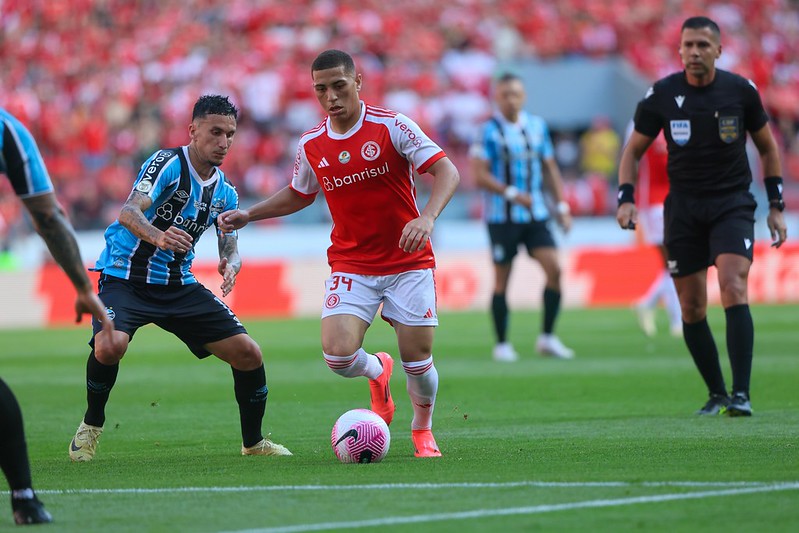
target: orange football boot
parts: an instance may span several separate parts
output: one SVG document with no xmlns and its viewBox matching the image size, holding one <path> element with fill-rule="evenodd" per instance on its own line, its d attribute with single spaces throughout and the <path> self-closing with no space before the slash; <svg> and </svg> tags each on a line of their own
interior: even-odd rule
<svg viewBox="0 0 799 533">
<path fill-rule="evenodd" d="M 442 455 L 430 429 L 421 429 L 417 430 L 412 430 L 412 440 L 414 445 L 416 457 L 441 457 Z"/>
<path fill-rule="evenodd" d="M 382 374 L 377 378 L 373 380 L 369 380 L 371 399 L 371 410 L 377 413 L 389 426 L 393 419 L 395 408 L 395 404 L 391 395 L 390 388 L 390 380 L 392 373 L 394 361 L 388 353 L 383 352 L 379 352 L 374 355 L 381 361 L 383 369 Z"/>
</svg>

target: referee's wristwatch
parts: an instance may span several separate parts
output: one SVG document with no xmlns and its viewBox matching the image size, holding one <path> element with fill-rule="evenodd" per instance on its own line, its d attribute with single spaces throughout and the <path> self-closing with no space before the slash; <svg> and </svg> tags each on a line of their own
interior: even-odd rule
<svg viewBox="0 0 799 533">
<path fill-rule="evenodd" d="M 769 203 L 769 207 L 775 209 L 776 209 L 781 212 L 783 212 L 785 208 L 785 204 L 783 199 L 778 199 L 780 200 L 771 200 Z"/>
</svg>

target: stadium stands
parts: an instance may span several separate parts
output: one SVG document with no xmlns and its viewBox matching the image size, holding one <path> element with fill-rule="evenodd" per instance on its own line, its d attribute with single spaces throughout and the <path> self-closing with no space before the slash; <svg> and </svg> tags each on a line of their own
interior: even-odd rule
<svg viewBox="0 0 799 533">
<path fill-rule="evenodd" d="M 761 89 L 785 152 L 786 180 L 799 183 L 799 3 L 791 0 L 674 1 L 650 0 L 564 0 L 557 2 L 523 0 L 438 2 L 431 0 L 408 0 L 399 4 L 377 0 L 225 0 L 68 0 L 7 0 L 0 3 L 0 104 L 24 120 L 37 138 L 56 185 L 77 229 L 100 229 L 113 220 L 141 161 L 157 147 L 182 144 L 188 121 L 185 111 L 200 92 L 230 93 L 243 110 L 235 145 L 224 167 L 236 182 L 244 202 L 280 189 L 289 179 L 297 136 L 321 119 L 310 85 L 309 64 L 320 48 L 337 47 L 354 53 L 361 69 L 367 72 L 363 98 L 410 114 L 460 163 L 473 127 L 491 109 L 487 94 L 491 74 L 497 62 L 528 57 L 559 59 L 574 56 L 604 57 L 620 54 L 650 79 L 679 68 L 676 47 L 681 20 L 700 11 L 721 23 L 725 50 L 719 66 L 751 77 Z M 0 216 L 6 220 L 5 231 L 21 231 L 20 212 L 0 181 Z M 464 164 L 463 216 L 475 215 L 469 199 L 472 181 Z"/>
</svg>

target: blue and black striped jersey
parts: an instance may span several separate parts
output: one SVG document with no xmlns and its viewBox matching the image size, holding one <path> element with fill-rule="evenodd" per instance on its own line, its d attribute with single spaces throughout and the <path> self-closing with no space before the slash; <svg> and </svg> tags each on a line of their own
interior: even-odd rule
<svg viewBox="0 0 799 533">
<path fill-rule="evenodd" d="M 24 198 L 53 192 L 53 186 L 39 150 L 31 134 L 20 121 L 4 109 L 0 107 L 0 172 L 5 173 L 8 177 L 17 196 Z"/>
<path fill-rule="evenodd" d="M 509 203 L 503 196 L 488 191 L 484 191 L 484 217 L 487 223 L 501 223 L 505 222 L 526 223 L 532 220 L 543 221 L 550 217 L 542 187 L 542 160 L 552 158 L 554 153 L 548 126 L 542 118 L 522 111 L 517 122 L 512 124 L 498 112 L 483 125 L 477 138 L 470 150 L 471 156 L 488 161 L 491 173 L 501 182 L 517 187 L 521 191 L 530 194 L 533 202 L 532 209 L 528 209 L 522 205 Z"/>
<path fill-rule="evenodd" d="M 110 225 L 105 233 L 106 246 L 93 269 L 108 275 L 133 281 L 159 285 L 184 285 L 198 282 L 190 270 L 195 255 L 194 248 L 200 237 L 211 225 L 215 225 L 218 214 L 238 207 L 238 194 L 220 169 L 216 168 L 211 178 L 203 182 L 189 161 L 187 146 L 181 148 L 160 150 L 152 155 L 142 166 L 133 189 L 149 196 L 153 202 L 143 215 L 154 225 L 163 231 L 173 224 L 188 233 L 194 238 L 192 249 L 184 254 L 158 248 L 134 235 L 117 221 Z"/>
</svg>

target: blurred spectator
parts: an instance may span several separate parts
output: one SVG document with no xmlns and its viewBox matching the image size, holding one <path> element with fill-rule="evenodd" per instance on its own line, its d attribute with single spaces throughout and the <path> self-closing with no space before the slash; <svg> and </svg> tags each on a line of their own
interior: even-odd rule
<svg viewBox="0 0 799 533">
<path fill-rule="evenodd" d="M 621 140 L 619 135 L 612 127 L 608 117 L 600 115 L 594 118 L 589 129 L 582 134 L 579 141 L 580 149 L 580 166 L 584 176 L 595 175 L 609 181 L 615 178 L 615 172 L 621 146 Z"/>
</svg>

